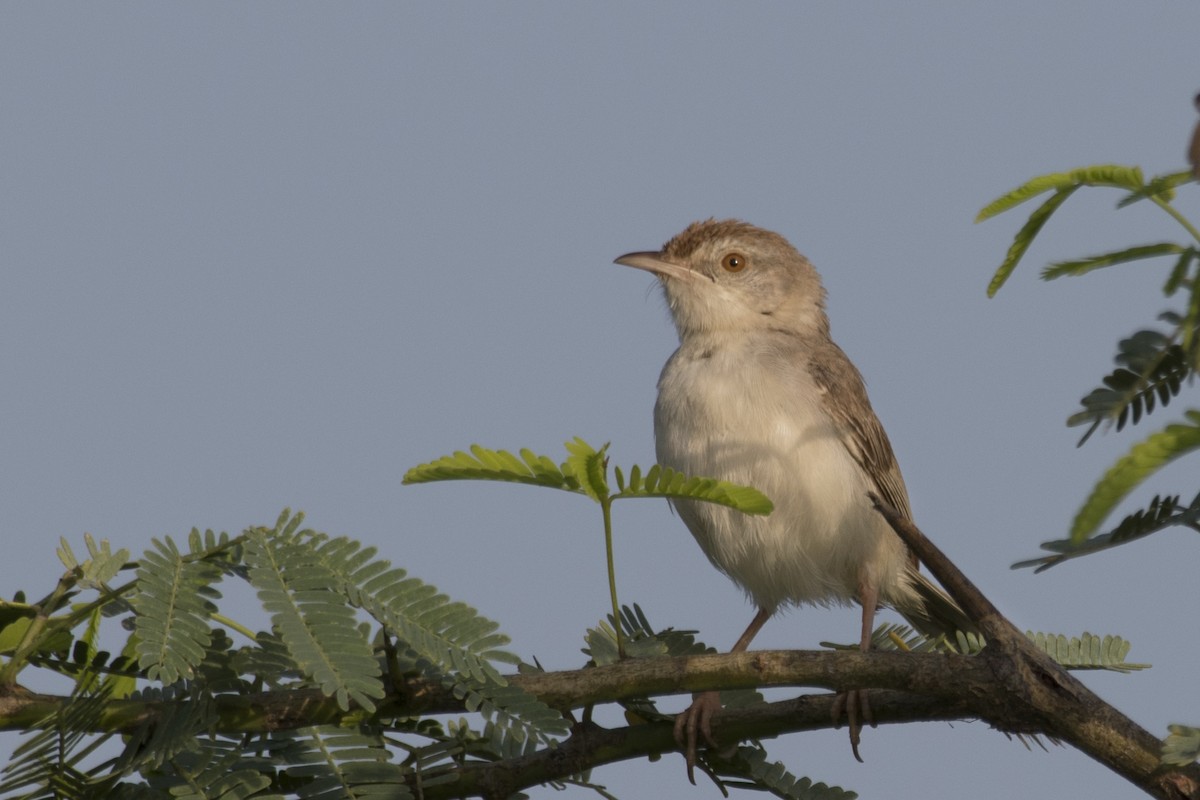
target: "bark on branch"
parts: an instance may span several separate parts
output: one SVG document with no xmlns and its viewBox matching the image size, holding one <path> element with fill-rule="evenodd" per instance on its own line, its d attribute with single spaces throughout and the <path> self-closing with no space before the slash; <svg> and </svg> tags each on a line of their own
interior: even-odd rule
<svg viewBox="0 0 1200 800">
<path fill-rule="evenodd" d="M 871 707 L 879 723 L 979 719 L 1006 733 L 1049 735 L 1071 743 L 1158 798 L 1200 798 L 1200 769 L 1195 765 L 1182 769 L 1158 770 L 1159 741 L 1098 699 L 1036 650 L 1026 658 L 1008 658 L 991 641 L 982 654 L 973 657 L 942 654 L 775 651 L 631 660 L 615 665 L 563 672 L 508 676 L 510 681 L 563 711 L 639 697 L 655 697 L 711 689 L 799 686 L 831 689 L 871 686 Z M 459 768 L 454 783 L 422 788 L 425 799 L 466 796 L 498 797 L 607 764 L 676 750 L 670 722 L 653 722 L 611 729 L 581 722 L 563 744 L 516 759 L 493 763 L 471 763 Z M 337 722 L 344 715 L 335 704 L 313 689 L 218 697 L 218 730 L 224 733 L 258 732 Z M 831 727 L 833 694 L 820 694 L 717 714 L 712 725 L 719 742 L 728 742 Z M 380 713 L 397 715 L 463 713 L 461 702 L 439 684 L 414 677 L 393 688 Z M 26 729 L 68 699 L 16 691 L 0 698 L 0 729 Z M 102 722 L 104 730 L 132 730 L 155 719 L 161 709 L 145 702 L 112 701 Z"/>
<path fill-rule="evenodd" d="M 1194 764 L 1182 769 L 1161 767 L 1161 741 L 1106 702 L 1030 643 L 1029 639 L 1012 625 L 968 578 L 911 522 L 872 494 L 875 505 L 894 530 L 981 629 L 989 641 L 978 658 L 994 675 L 996 696 L 1009 710 L 980 715 L 1002 729 L 1012 720 L 1035 724 L 1043 733 L 1070 744 L 1157 798 L 1200 798 L 1200 769 Z"/>
</svg>

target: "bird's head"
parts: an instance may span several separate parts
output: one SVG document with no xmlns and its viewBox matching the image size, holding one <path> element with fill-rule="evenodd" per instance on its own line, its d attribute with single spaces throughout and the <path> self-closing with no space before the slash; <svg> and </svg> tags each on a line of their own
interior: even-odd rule
<svg viewBox="0 0 1200 800">
<path fill-rule="evenodd" d="M 709 220 L 693 223 L 665 244 L 661 250 L 628 253 L 616 259 L 615 263 L 650 271 L 660 279 L 674 321 L 681 339 L 692 333 L 735 332 L 776 329 L 799 333 L 829 333 L 824 307 L 824 290 L 814 266 L 780 235 L 737 220 Z"/>
</svg>

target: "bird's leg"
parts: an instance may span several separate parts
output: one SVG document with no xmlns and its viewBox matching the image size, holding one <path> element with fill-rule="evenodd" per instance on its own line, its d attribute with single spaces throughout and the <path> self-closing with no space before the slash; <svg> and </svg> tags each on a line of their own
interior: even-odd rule
<svg viewBox="0 0 1200 800">
<path fill-rule="evenodd" d="M 861 727 L 859 719 L 875 728 L 875 723 L 871 712 L 866 689 L 851 689 L 839 694 L 834 702 L 832 714 L 835 727 L 840 727 L 840 718 L 844 708 L 846 714 L 853 755 L 859 762 L 863 763 L 858 748 L 861 738 Z M 878 600 L 878 590 L 870 580 L 860 579 L 859 595 L 862 606 L 862 625 L 860 639 L 860 650 L 864 653 L 869 652 Z"/>
<path fill-rule="evenodd" d="M 692 704 L 677 716 L 674 725 L 674 734 L 676 742 L 685 755 L 689 780 L 694 785 L 694 768 L 696 763 L 697 743 L 698 734 L 703 736 L 709 746 L 716 747 L 711 731 L 711 717 L 722 708 L 718 691 L 707 691 L 694 694 Z M 749 646 L 754 637 L 773 613 L 761 607 L 752 621 L 730 651 L 732 653 L 744 652 Z"/>
</svg>

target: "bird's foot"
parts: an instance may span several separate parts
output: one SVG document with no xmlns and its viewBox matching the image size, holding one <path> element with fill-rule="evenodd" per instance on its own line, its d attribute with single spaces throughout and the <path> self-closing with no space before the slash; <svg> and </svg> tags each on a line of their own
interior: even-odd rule
<svg viewBox="0 0 1200 800">
<path fill-rule="evenodd" d="M 832 717 L 835 729 L 840 728 L 842 714 L 845 713 L 849 729 L 849 736 L 853 754 L 857 761 L 864 763 L 858 749 L 861 739 L 861 727 L 860 720 L 874 728 L 876 724 L 871 711 L 866 689 L 856 689 L 842 692 L 837 695 L 832 708 Z"/>
<path fill-rule="evenodd" d="M 685 756 L 689 781 L 695 786 L 694 771 L 697 761 L 697 738 L 701 735 L 709 746 L 718 747 L 711 733 L 711 720 L 713 715 L 722 709 L 718 692 L 710 691 L 695 694 L 692 704 L 675 718 L 674 735 L 677 744 Z"/>
</svg>

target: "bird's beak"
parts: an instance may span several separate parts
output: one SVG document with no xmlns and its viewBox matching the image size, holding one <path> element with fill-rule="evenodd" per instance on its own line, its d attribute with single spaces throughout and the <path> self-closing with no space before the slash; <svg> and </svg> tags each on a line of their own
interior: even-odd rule
<svg viewBox="0 0 1200 800">
<path fill-rule="evenodd" d="M 617 258 L 614 263 L 648 271 L 664 278 L 669 277 L 678 278 L 684 280 L 694 280 L 701 276 L 688 267 L 671 262 L 664 259 L 661 252 L 655 251 L 641 251 L 628 253 Z"/>
</svg>

